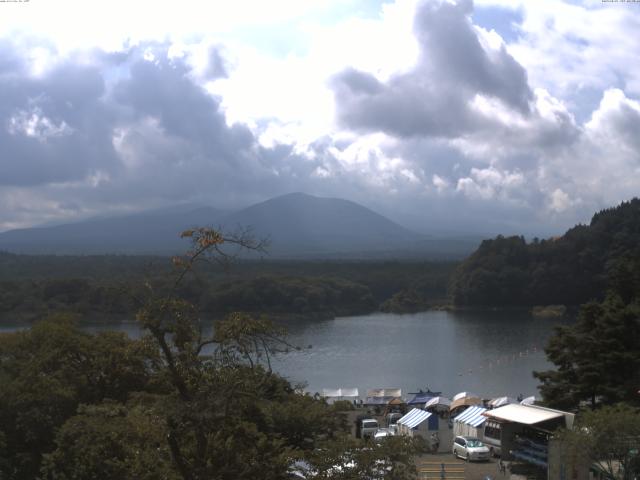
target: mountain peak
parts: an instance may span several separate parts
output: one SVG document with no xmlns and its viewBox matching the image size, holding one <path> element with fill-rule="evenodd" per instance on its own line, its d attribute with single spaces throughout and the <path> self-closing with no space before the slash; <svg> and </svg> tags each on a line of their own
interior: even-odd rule
<svg viewBox="0 0 640 480">
<path fill-rule="evenodd" d="M 33 229 L 16 230 L 0 233 L 0 249 L 16 253 L 93 254 L 174 254 L 183 252 L 188 246 L 178 235 L 185 229 L 200 226 L 214 225 L 230 231 L 240 228 L 251 228 L 256 238 L 269 238 L 268 255 L 274 258 L 392 258 L 412 256 L 451 257 L 466 254 L 476 246 L 475 242 L 452 246 L 441 240 L 430 240 L 355 202 L 343 199 L 319 197 L 300 192 L 292 192 L 248 207 L 235 213 L 222 212 L 210 207 L 191 206 L 144 212 L 124 216 L 89 220 L 72 224 L 39 228 L 36 235 Z"/>
</svg>

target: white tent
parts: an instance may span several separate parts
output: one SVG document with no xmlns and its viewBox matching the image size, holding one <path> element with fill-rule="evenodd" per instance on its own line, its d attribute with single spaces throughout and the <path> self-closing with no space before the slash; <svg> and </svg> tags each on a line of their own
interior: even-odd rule
<svg viewBox="0 0 640 480">
<path fill-rule="evenodd" d="M 401 397 L 402 390 L 398 388 L 377 388 L 375 389 L 371 389 L 367 390 L 367 397 Z"/>
<path fill-rule="evenodd" d="M 337 389 L 323 389 L 322 393 L 322 397 L 326 398 L 329 403 L 341 400 L 352 401 L 359 399 L 359 392 L 357 388 L 339 388 Z"/>
<path fill-rule="evenodd" d="M 424 408 L 426 409 L 430 409 L 443 410 L 448 411 L 451 404 L 451 400 L 445 397 L 438 396 L 431 399 L 426 402 Z"/>
<path fill-rule="evenodd" d="M 487 410 L 486 408 L 478 406 L 471 406 L 453 419 L 454 435 L 469 436 L 478 438 L 482 438 L 482 429 L 487 417 L 483 415 Z"/>
<path fill-rule="evenodd" d="M 519 402 L 515 399 L 507 396 L 502 396 L 504 397 L 498 397 L 493 399 L 489 402 L 489 406 L 492 408 L 496 408 L 509 404 L 515 404 Z"/>
<path fill-rule="evenodd" d="M 423 410 L 414 408 L 409 412 L 397 421 L 399 432 L 402 435 L 410 436 L 419 435 L 423 436 L 425 439 L 428 432 L 428 424 L 427 419 L 433 414 Z"/>
<path fill-rule="evenodd" d="M 468 392 L 461 392 L 457 394 L 451 399 L 454 401 L 464 398 L 473 397 L 480 397 L 474 393 Z"/>
<path fill-rule="evenodd" d="M 367 390 L 366 398 L 365 403 L 368 405 L 385 405 L 389 403 L 392 399 L 397 398 L 401 398 L 402 390 L 398 388 L 378 388 L 376 389 L 371 389 Z"/>
<path fill-rule="evenodd" d="M 525 398 L 519 403 L 522 405 L 534 405 L 536 401 L 536 400 L 535 396 L 530 396 Z"/>
</svg>

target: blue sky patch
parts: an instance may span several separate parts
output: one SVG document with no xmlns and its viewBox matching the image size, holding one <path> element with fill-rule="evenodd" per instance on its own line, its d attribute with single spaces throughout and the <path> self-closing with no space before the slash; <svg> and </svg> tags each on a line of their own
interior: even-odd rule
<svg viewBox="0 0 640 480">
<path fill-rule="evenodd" d="M 472 17 L 474 23 L 488 30 L 494 29 L 507 43 L 515 42 L 519 35 L 518 26 L 523 22 L 523 14 L 521 10 L 510 9 L 492 6 L 486 7 L 476 6 Z"/>
</svg>

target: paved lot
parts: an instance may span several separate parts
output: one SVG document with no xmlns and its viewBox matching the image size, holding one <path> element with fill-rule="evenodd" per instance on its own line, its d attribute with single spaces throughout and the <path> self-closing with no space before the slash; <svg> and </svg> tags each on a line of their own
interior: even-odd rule
<svg viewBox="0 0 640 480">
<path fill-rule="evenodd" d="M 509 477 L 499 472 L 497 460 L 492 459 L 487 462 L 465 462 L 455 458 L 452 454 L 426 454 L 419 457 L 417 461 L 418 468 L 421 473 L 420 479 L 441 479 L 442 464 L 445 463 L 445 470 L 448 471 L 445 479 L 483 480 L 489 477 L 493 480 L 505 480 Z"/>
</svg>

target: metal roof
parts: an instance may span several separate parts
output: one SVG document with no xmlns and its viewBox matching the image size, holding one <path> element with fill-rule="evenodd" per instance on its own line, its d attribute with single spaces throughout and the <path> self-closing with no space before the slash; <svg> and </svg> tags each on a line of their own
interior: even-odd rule
<svg viewBox="0 0 640 480">
<path fill-rule="evenodd" d="M 459 415 L 454 418 L 455 421 L 469 425 L 473 427 L 477 427 L 483 424 L 487 419 L 483 414 L 488 411 L 486 408 L 477 406 L 471 406 Z"/>
<path fill-rule="evenodd" d="M 492 410 L 486 413 L 486 416 L 500 420 L 531 425 L 565 416 L 564 412 L 528 405 L 510 404 Z"/>
<path fill-rule="evenodd" d="M 409 428 L 414 428 L 429 418 L 432 414 L 423 410 L 417 409 L 415 408 L 398 420 L 397 423 L 404 425 Z"/>
</svg>

